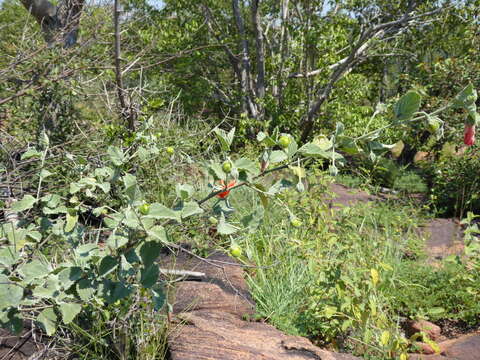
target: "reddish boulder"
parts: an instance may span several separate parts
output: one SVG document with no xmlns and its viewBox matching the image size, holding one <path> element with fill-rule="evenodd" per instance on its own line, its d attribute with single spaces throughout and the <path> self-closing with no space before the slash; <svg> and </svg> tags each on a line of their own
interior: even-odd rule
<svg viewBox="0 0 480 360">
<path fill-rule="evenodd" d="M 423 332 L 427 335 L 430 340 L 436 341 L 441 339 L 441 328 L 433 323 L 425 320 L 417 320 L 415 321 L 409 321 L 406 323 L 405 330 L 407 336 L 411 336 L 417 333 Z"/>
</svg>

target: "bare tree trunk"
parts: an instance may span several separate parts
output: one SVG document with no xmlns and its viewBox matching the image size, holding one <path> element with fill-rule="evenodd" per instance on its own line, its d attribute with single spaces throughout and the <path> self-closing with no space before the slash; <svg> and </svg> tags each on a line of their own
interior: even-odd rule
<svg viewBox="0 0 480 360">
<path fill-rule="evenodd" d="M 122 117 L 127 120 L 127 127 L 129 131 L 133 132 L 135 129 L 135 124 L 136 112 L 128 98 L 127 99 L 128 95 L 124 87 L 121 66 L 121 47 L 120 27 L 119 20 L 121 12 L 119 0 L 114 0 L 114 34 L 115 38 L 114 42 L 115 64 L 115 70 L 117 93 L 120 104 Z"/>
<path fill-rule="evenodd" d="M 261 99 L 265 96 L 265 54 L 263 32 L 261 21 L 261 17 L 259 8 L 260 0 L 252 0 L 252 6 L 251 4 L 252 14 L 252 22 L 254 26 L 254 32 L 256 43 L 257 69 L 256 89 L 256 93 L 257 97 Z M 262 111 L 259 112 L 263 113 Z"/>
<path fill-rule="evenodd" d="M 83 6 L 85 0 L 64 0 L 60 2 L 58 6 L 53 5 L 49 0 L 21 0 L 22 4 L 35 18 L 40 25 L 45 39 L 51 47 L 55 41 L 62 39 L 65 48 L 73 46 L 77 40 L 79 22 Z"/>
<path fill-rule="evenodd" d="M 232 4 L 235 21 L 240 40 L 241 54 L 242 58 L 240 72 L 240 78 L 242 91 L 244 112 L 247 109 L 253 118 L 257 118 L 258 114 L 256 105 L 251 96 L 252 95 L 251 70 L 249 56 L 248 42 L 246 37 L 243 19 L 239 5 L 239 0 L 232 0 Z"/>
<path fill-rule="evenodd" d="M 281 9 L 281 20 L 280 43 L 280 64 L 279 71 L 277 79 L 278 93 L 278 102 L 280 111 L 284 110 L 283 109 L 283 90 L 286 85 L 284 74 L 283 75 L 286 60 L 288 56 L 288 30 L 287 28 L 289 16 L 289 0 L 282 0 Z"/>
</svg>

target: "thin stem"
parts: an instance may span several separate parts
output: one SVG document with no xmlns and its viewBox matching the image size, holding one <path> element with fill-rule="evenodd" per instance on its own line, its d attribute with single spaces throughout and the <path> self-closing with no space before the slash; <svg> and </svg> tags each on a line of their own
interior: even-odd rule
<svg viewBox="0 0 480 360">
<path fill-rule="evenodd" d="M 287 168 L 293 161 L 293 160 L 287 164 L 282 165 L 265 171 L 258 175 L 253 178 L 257 179 L 262 177 L 272 172 L 278 171 Z M 196 202 L 200 205 L 212 198 L 223 192 L 224 192 L 228 189 L 224 188 L 223 188 L 219 190 L 211 193 L 203 199 Z M 228 190 L 232 190 L 248 184 L 249 183 L 245 181 L 229 188 Z"/>
<path fill-rule="evenodd" d="M 371 136 L 381 132 L 395 125 L 411 123 L 421 120 L 422 120 L 429 116 L 433 116 L 438 114 L 442 112 L 452 106 L 452 104 L 448 104 L 440 108 L 429 114 L 424 113 L 424 114 L 408 120 L 398 123 L 392 123 L 358 137 L 354 139 L 355 142 L 358 141 L 365 139 Z"/>
</svg>

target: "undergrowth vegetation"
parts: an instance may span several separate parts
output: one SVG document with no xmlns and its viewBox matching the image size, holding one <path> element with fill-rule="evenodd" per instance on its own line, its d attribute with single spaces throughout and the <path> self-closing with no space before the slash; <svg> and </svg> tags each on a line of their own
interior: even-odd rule
<svg viewBox="0 0 480 360">
<path fill-rule="evenodd" d="M 54 349 L 48 356 L 62 358 L 75 354 L 82 359 L 110 359 L 115 358 L 162 359 L 166 356 L 167 310 L 163 311 L 168 295 L 168 283 L 157 285 L 158 267 L 152 265 L 161 248 L 156 236 L 166 241 L 162 228 L 153 226 L 155 218 L 177 217 L 173 211 L 165 215 L 151 213 L 150 221 L 144 215 L 150 213 L 148 204 L 158 201 L 173 205 L 177 197 L 172 190 L 187 177 L 193 182 L 200 178 L 197 167 L 191 165 L 213 143 L 206 138 L 207 128 L 201 124 L 180 123 L 179 118 L 164 114 L 161 128 L 151 119 L 138 129 L 134 138 L 108 138 L 110 128 L 92 133 L 86 138 L 84 133 L 70 140 L 68 148 L 51 144 L 47 135 L 43 132 L 39 146 L 30 147 L 14 158 L 4 157 L 5 186 L 16 186 L 24 192 L 23 199 L 10 204 L 8 198 L 2 203 L 10 211 L 3 211 L 2 234 L 2 246 L 0 253 L 4 281 L 15 274 L 21 282 L 11 283 L 0 297 L 0 304 L 9 309 L 2 312 L 1 324 L 15 334 L 23 329 L 22 318 L 36 320 L 47 335 L 58 334 Z M 16 142 L 5 143 L 3 157 L 16 150 Z M 144 228 L 139 228 L 139 216 L 151 233 L 147 236 Z M 113 144 L 128 143 L 125 152 Z M 198 146 L 200 138 L 205 138 L 202 146 Z M 134 285 L 137 281 L 143 285 L 139 288 Z"/>
<path fill-rule="evenodd" d="M 402 357 L 412 348 L 401 327 L 407 319 L 461 320 L 473 326 L 478 324 L 480 286 L 477 261 L 450 257 L 442 267 L 435 269 L 425 263 L 424 239 L 418 229 L 432 216 L 426 207 L 403 195 L 412 192 L 419 177 L 417 172 L 401 170 L 395 183 L 398 194 L 380 201 L 343 206 L 332 201 L 330 168 L 322 171 L 329 159 L 320 148 L 333 144 L 322 138 L 300 149 L 289 135 L 259 135 L 260 144 L 251 144 L 239 155 L 224 158 L 233 140 L 233 135 L 197 122 L 190 123 L 167 113 L 147 120 L 134 136 L 112 137 L 110 127 L 105 127 L 87 141 L 81 136 L 72 139 L 71 148 L 58 148 L 44 133 L 38 146 L 25 149 L 17 160 L 7 158 L 9 182 L 17 176 L 26 195 L 5 213 L 2 233 L 6 240 L 0 258 L 5 270 L 4 279 L 15 279 L 27 292 L 10 287 L 9 297 L 0 297 L 9 310 L 3 313 L 2 323 L 13 332 L 21 330 L 21 318 L 36 320 L 47 334 L 57 333 L 57 354 L 76 354 L 83 359 L 137 358 L 142 359 L 161 359 L 167 354 L 166 336 L 171 330 L 168 319 L 173 301 L 168 278 L 158 282 L 159 274 L 154 259 L 163 248 L 189 243 L 194 253 L 205 257 L 212 249 L 222 249 L 250 267 L 246 269 L 248 282 L 258 310 L 255 319 L 269 322 L 288 333 L 306 336 L 319 345 L 376 359 Z M 248 182 L 248 169 L 258 176 L 263 174 L 248 159 L 263 150 L 262 159 L 279 165 L 279 171 L 266 173 L 263 183 L 256 182 L 255 191 L 245 186 L 233 189 L 216 187 L 215 177 L 227 181 L 235 170 Z M 348 185 L 378 191 L 372 178 L 347 175 L 336 179 Z M 308 172 L 299 166 L 300 158 L 289 167 L 281 164 L 296 154 L 323 154 L 319 161 L 300 160 L 308 165 Z M 476 228 L 471 228 L 471 257 L 477 253 Z M 200 208 L 193 198 L 213 199 L 210 208 Z M 212 237 L 207 229 L 214 224 L 218 235 Z M 473 224 L 476 218 L 472 215 L 466 222 Z M 13 226 L 7 225 L 13 211 Z M 17 300 L 21 304 L 18 310 L 13 306 Z M 33 176 L 21 176 L 30 170 Z M 205 174 L 213 179 L 205 183 Z"/>
<path fill-rule="evenodd" d="M 319 344 L 380 359 L 398 356 L 409 348 L 409 342 L 403 332 L 402 325 L 408 319 L 461 319 L 477 325 L 480 309 L 477 302 L 480 292 L 478 273 L 470 271 L 472 264 L 452 256 L 441 268 L 433 268 L 425 263 L 424 241 L 418 229 L 429 217 L 414 204 L 396 199 L 379 203 L 360 203 L 351 207 L 330 207 L 326 202 L 330 195 L 328 188 L 329 177 L 319 173 L 314 179 L 324 179 L 311 189 L 308 196 L 288 195 L 285 200 L 290 202 L 297 213 L 304 214 L 302 229 L 296 229 L 276 216 L 282 209 L 271 209 L 272 217 L 264 222 L 255 234 L 247 235 L 241 243 L 245 248 L 246 256 L 256 263 L 269 266 L 251 271 L 248 279 L 257 305 L 258 315 L 289 333 L 307 336 Z"/>
<path fill-rule="evenodd" d="M 44 355 L 52 359 L 168 359 L 168 336 L 183 326 L 172 321 L 176 282 L 182 280 L 159 266 L 159 256 L 183 252 L 202 260 L 213 252 L 222 251 L 243 266 L 257 312 L 249 321 L 266 321 L 287 333 L 305 336 L 320 346 L 373 359 L 405 359 L 417 338 L 407 337 L 403 329 L 406 320 L 459 321 L 473 328 L 480 326 L 480 247 L 478 226 L 480 154 L 475 144 L 475 127 L 479 125 L 478 0 L 406 2 L 377 1 L 176 1 L 116 0 L 111 4 L 39 0 L 4 0 L 0 5 L 0 65 L 0 326 L 17 336 L 28 326 L 48 350 Z M 436 216 L 455 216 L 462 225 L 465 253 L 434 262 L 425 252 L 425 224 Z M 338 205 L 331 187 L 340 184 L 365 191 L 375 201 Z"/>
</svg>

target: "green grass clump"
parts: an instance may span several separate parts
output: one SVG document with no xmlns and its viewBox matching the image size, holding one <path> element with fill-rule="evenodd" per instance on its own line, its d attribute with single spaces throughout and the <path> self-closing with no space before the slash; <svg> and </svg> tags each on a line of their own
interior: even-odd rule
<svg viewBox="0 0 480 360">
<path fill-rule="evenodd" d="M 119 304 L 106 306 L 97 306 L 86 311 L 73 322 L 64 328 L 63 336 L 57 337 L 58 347 L 63 348 L 65 352 L 78 359 L 86 360 L 91 359 L 105 360 L 116 359 L 163 360 L 167 358 L 167 335 L 169 330 L 166 316 L 153 310 L 152 306 L 144 299 L 137 298 L 123 301 Z M 124 317 L 127 312 L 130 316 Z"/>
<path fill-rule="evenodd" d="M 402 192 L 415 194 L 416 193 L 426 194 L 429 190 L 428 186 L 425 181 L 423 177 L 418 174 L 419 173 L 412 171 L 406 170 L 400 174 L 396 179 L 393 186 L 395 190 Z"/>
</svg>

